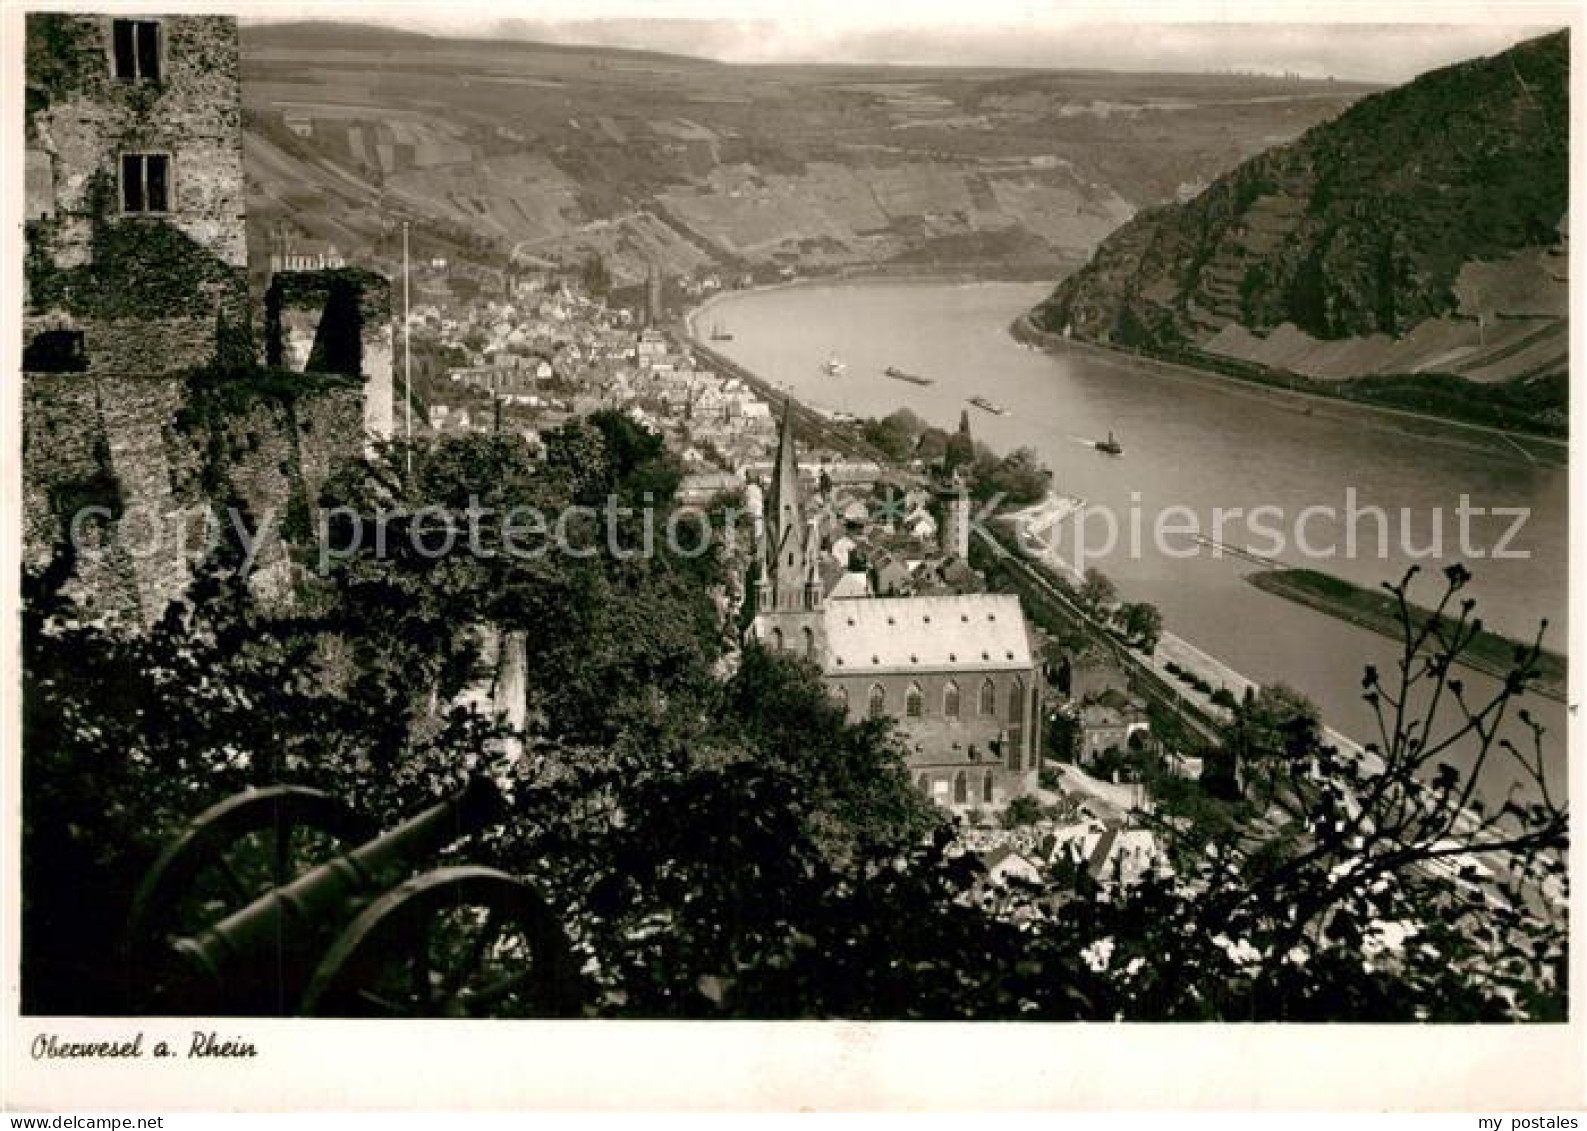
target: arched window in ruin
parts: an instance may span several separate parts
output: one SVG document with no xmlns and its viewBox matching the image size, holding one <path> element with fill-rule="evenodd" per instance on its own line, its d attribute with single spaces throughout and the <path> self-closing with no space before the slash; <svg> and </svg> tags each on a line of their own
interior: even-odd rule
<svg viewBox="0 0 1587 1131">
<path fill-rule="evenodd" d="M 946 718 L 957 720 L 960 716 L 960 692 L 957 683 L 950 680 L 944 689 L 943 708 L 943 713 Z"/>
<path fill-rule="evenodd" d="M 885 690 L 880 683 L 871 685 L 868 707 L 870 717 L 874 718 L 884 716 L 886 711 Z"/>
<path fill-rule="evenodd" d="M 990 677 L 983 681 L 980 692 L 979 703 L 979 713 L 983 716 L 991 716 L 996 714 L 996 686 Z"/>
<path fill-rule="evenodd" d="M 912 683 L 906 694 L 906 715 L 911 718 L 920 718 L 923 713 L 923 693 L 918 683 Z"/>
</svg>

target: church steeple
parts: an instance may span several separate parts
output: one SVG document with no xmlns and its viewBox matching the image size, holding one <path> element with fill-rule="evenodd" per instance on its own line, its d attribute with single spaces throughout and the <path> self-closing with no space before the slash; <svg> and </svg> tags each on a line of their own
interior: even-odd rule
<svg viewBox="0 0 1587 1131">
<path fill-rule="evenodd" d="M 756 612 L 772 609 L 775 605 L 775 594 L 772 573 L 772 559 L 769 548 L 769 539 L 766 532 L 767 528 L 763 524 L 757 548 L 756 577 L 753 606 Z"/>
<path fill-rule="evenodd" d="M 778 611 L 791 611 L 808 607 L 806 584 L 811 564 L 809 560 L 791 402 L 785 402 L 775 462 L 766 501 L 765 526 L 771 575 L 774 590 L 772 608 Z"/>
<path fill-rule="evenodd" d="M 803 607 L 809 610 L 821 609 L 824 595 L 820 569 L 820 528 L 817 519 L 811 519 L 807 525 L 804 548 L 805 570 L 803 596 Z"/>
<path fill-rule="evenodd" d="M 796 529 L 800 528 L 799 516 L 802 509 L 796 446 L 794 437 L 791 402 L 785 402 L 776 455 L 767 502 L 768 524 L 775 532 L 775 544 L 781 544 L 785 533 L 791 524 Z"/>
</svg>

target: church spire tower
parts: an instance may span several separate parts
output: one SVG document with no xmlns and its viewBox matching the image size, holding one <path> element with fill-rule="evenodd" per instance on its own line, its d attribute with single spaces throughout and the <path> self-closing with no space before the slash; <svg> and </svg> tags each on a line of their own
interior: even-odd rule
<svg viewBox="0 0 1587 1131">
<path fill-rule="evenodd" d="M 792 405 L 785 401 L 775 461 L 765 507 L 765 536 L 768 542 L 765 558 L 769 561 L 772 590 L 770 611 L 795 611 L 808 608 L 807 582 L 815 562 L 810 559 L 811 542 L 807 535 L 793 426 Z"/>
</svg>

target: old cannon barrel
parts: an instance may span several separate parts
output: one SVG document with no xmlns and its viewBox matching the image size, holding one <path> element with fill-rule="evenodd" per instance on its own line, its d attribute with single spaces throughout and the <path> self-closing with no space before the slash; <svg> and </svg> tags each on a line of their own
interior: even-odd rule
<svg viewBox="0 0 1587 1131">
<path fill-rule="evenodd" d="M 293 1011 L 327 941 L 357 909 L 356 901 L 398 884 L 410 873 L 413 863 L 458 838 L 482 828 L 501 808 L 501 796 L 490 780 L 478 777 L 452 798 L 431 806 L 393 829 L 267 893 L 197 935 L 177 940 L 172 944 L 174 968 L 169 980 L 184 1011 L 252 1015 L 285 1015 Z"/>
</svg>

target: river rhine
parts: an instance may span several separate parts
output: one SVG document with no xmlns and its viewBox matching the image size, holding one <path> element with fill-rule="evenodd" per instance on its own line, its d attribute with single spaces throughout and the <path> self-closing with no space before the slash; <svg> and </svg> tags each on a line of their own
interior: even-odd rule
<svg viewBox="0 0 1587 1131">
<path fill-rule="evenodd" d="M 1123 599 L 1156 603 L 1171 630 L 1261 682 L 1283 681 L 1309 695 L 1332 725 L 1362 742 L 1376 738 L 1376 724 L 1360 697 L 1363 665 L 1394 671 L 1393 642 L 1264 592 L 1241 579 L 1255 565 L 1199 546 L 1183 533 L 1154 538 L 1158 521 L 1211 535 L 1222 511 L 1221 541 L 1258 548 L 1287 564 L 1321 569 L 1369 586 L 1400 577 L 1412 563 L 1423 567 L 1413 595 L 1429 605 L 1438 597 L 1443 566 L 1462 561 L 1475 576 L 1468 590 L 1486 624 L 1528 639 L 1542 617 L 1549 621 L 1545 644 L 1565 652 L 1567 471 L 1465 447 L 1403 432 L 1373 413 L 1307 410 L 1305 402 L 1258 394 L 1226 382 L 1174 379 L 1125 359 L 1085 351 L 1039 352 L 1013 340 L 1007 327 L 1051 289 L 1041 283 L 865 282 L 801 286 L 724 296 L 700 320 L 733 335 L 712 345 L 810 406 L 869 418 L 907 406 L 932 425 L 955 427 L 970 395 L 982 395 L 1008 409 L 1001 417 L 969 406 L 973 434 L 999 453 L 1029 445 L 1052 470 L 1057 491 L 1087 499 L 1086 543 L 1096 551 L 1086 559 L 1116 581 Z M 1531 711 L 1547 725 L 1550 766 L 1564 764 L 1564 708 L 1554 701 L 1529 695 Z M 1112 430 L 1124 446 L 1123 457 L 1109 457 L 1089 445 Z M 934 379 L 931 386 L 916 386 L 885 376 L 888 365 Z M 1470 518 L 1464 554 L 1458 512 L 1462 498 L 1487 512 Z M 1119 543 L 1107 554 L 1104 511 L 1115 517 Z M 835 354 L 847 367 L 842 376 L 827 375 L 822 364 Z M 1527 518 L 1505 547 L 1502 542 L 1519 509 Z M 1075 561 L 1072 529 L 1062 549 Z"/>
</svg>

